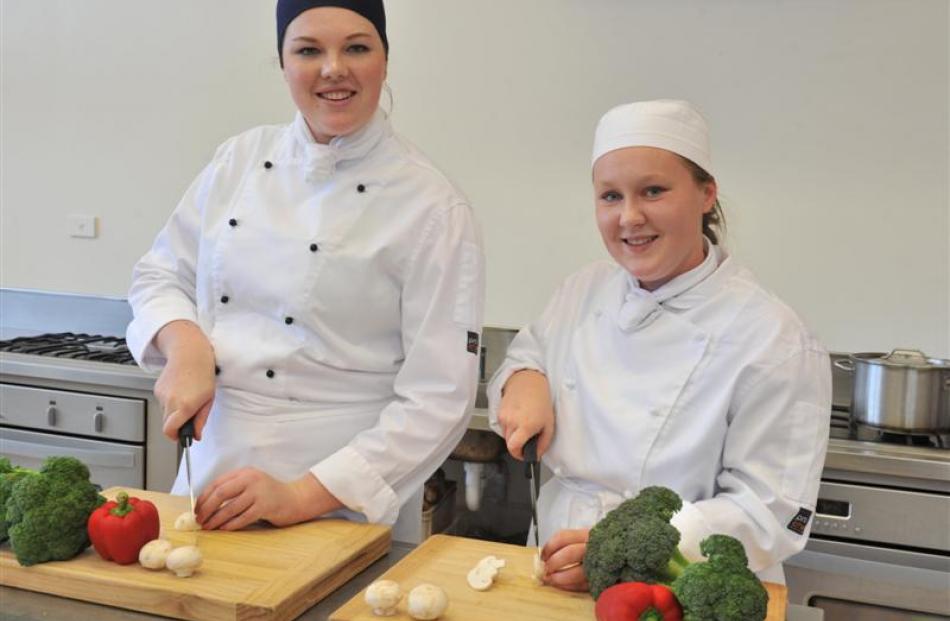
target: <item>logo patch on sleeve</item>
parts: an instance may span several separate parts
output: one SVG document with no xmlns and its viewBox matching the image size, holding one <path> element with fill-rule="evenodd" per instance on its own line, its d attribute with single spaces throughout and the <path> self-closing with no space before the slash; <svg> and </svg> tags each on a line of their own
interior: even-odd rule
<svg viewBox="0 0 950 621">
<path fill-rule="evenodd" d="M 787 526 L 787 529 L 792 531 L 800 535 L 803 535 L 806 529 L 812 515 L 812 511 L 803 507 L 801 507 L 796 515 L 792 519 Z"/>
<path fill-rule="evenodd" d="M 467 334 L 467 351 L 473 354 L 478 355 L 479 351 L 479 335 L 477 332 L 473 332 L 469 331 Z"/>
</svg>

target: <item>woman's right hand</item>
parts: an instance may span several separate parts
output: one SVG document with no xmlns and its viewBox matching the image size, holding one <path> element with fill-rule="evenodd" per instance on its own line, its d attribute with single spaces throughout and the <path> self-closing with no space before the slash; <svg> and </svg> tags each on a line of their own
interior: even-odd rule
<svg viewBox="0 0 950 621">
<path fill-rule="evenodd" d="M 208 339 L 197 325 L 188 320 L 177 320 L 167 324 L 160 329 L 155 338 L 156 347 L 165 355 L 167 362 L 156 382 L 154 392 L 163 408 L 163 434 L 177 442 L 178 429 L 192 417 L 195 421 L 195 439 L 200 440 L 214 398 L 215 384 L 215 363 L 213 349 Z"/>
<path fill-rule="evenodd" d="M 539 457 L 545 453 L 553 439 L 554 427 L 554 412 L 547 378 L 543 374 L 533 370 L 521 370 L 510 376 L 504 387 L 498 414 L 498 419 L 509 453 L 517 459 L 523 460 L 523 448 L 526 442 L 534 436 L 540 434 L 537 447 Z"/>
</svg>

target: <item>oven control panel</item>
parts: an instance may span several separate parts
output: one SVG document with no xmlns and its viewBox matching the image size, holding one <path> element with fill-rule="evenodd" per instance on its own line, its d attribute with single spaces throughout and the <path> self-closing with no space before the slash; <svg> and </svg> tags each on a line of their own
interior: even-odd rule
<svg viewBox="0 0 950 621">
<path fill-rule="evenodd" d="M 0 424 L 39 431 L 142 443 L 145 439 L 146 421 L 146 404 L 143 400 L 10 384 L 0 384 Z"/>
<path fill-rule="evenodd" d="M 822 481 L 812 528 L 812 534 L 928 549 L 950 553 L 950 497 L 944 494 L 915 491 L 868 485 Z"/>
</svg>

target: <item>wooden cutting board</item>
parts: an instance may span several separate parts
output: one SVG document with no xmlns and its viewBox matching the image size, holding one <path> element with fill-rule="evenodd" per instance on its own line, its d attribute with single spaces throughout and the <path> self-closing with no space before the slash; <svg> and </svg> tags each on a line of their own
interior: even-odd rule
<svg viewBox="0 0 950 621">
<path fill-rule="evenodd" d="M 251 619 L 258 621 L 280 621 L 294 619 L 389 551 L 391 536 L 390 527 L 337 520 L 321 520 L 283 528 L 261 526 L 235 532 L 212 531 L 180 532 L 172 529 L 176 517 L 189 509 L 189 498 L 141 490 L 125 489 L 130 495 L 149 500 L 158 507 L 164 535 L 176 546 L 198 544 L 205 560 L 201 569 L 190 578 L 179 578 L 167 570 L 150 571 L 137 564 L 123 566 L 102 560 L 91 547 L 74 559 L 25 567 L 19 565 L 7 543 L 0 547 L 0 584 L 71 598 L 177 618 L 205 621 L 233 621 Z M 111 500 L 121 489 L 112 488 L 102 493 Z"/>
<path fill-rule="evenodd" d="M 450 604 L 440 621 L 581 621 L 594 619 L 594 603 L 588 593 L 571 593 L 535 583 L 531 572 L 534 548 L 435 534 L 379 578 L 397 581 L 406 595 L 415 585 L 426 582 L 437 585 L 447 592 Z M 507 560 L 506 567 L 502 568 L 490 590 L 479 592 L 470 588 L 466 580 L 467 572 L 488 554 Z M 364 600 L 364 591 L 360 593 L 331 615 L 330 621 L 379 621 Z M 765 582 L 770 597 L 767 621 L 784 621 L 787 599 L 786 586 Z M 397 615 L 385 618 L 394 621 L 411 621 L 406 610 L 406 597 L 400 603 Z"/>
</svg>

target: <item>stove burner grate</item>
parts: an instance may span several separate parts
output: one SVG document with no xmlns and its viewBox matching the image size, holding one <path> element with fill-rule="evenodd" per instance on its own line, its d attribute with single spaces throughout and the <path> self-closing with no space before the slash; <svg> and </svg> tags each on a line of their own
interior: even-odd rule
<svg viewBox="0 0 950 621">
<path fill-rule="evenodd" d="M 0 351 L 15 353 L 87 360 L 128 365 L 136 364 L 127 346 L 124 338 L 98 335 L 67 333 L 45 334 L 0 341 Z"/>
</svg>

